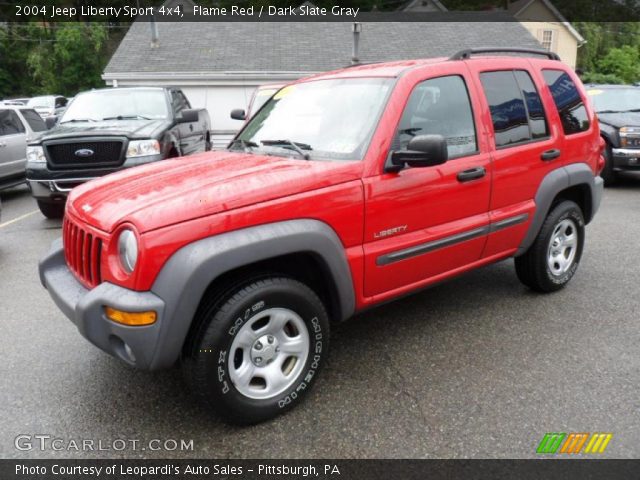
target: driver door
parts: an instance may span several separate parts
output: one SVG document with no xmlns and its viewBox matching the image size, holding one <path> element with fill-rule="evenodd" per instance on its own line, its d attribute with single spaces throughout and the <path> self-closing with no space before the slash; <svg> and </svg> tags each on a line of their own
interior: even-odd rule
<svg viewBox="0 0 640 480">
<path fill-rule="evenodd" d="M 479 260 L 488 235 L 489 219 L 488 213 L 491 185 L 491 166 L 490 155 L 476 126 L 481 124 L 478 111 L 473 111 L 467 70 L 462 65 L 458 73 L 416 82 L 397 128 L 391 150 L 406 149 L 409 142 L 415 135 L 440 134 L 446 137 L 449 161 L 441 165 L 421 168 L 407 168 L 395 173 L 390 172 L 365 179 L 365 297 L 380 296 L 379 300 L 408 291 L 444 277 L 447 273 L 462 269 Z"/>
</svg>

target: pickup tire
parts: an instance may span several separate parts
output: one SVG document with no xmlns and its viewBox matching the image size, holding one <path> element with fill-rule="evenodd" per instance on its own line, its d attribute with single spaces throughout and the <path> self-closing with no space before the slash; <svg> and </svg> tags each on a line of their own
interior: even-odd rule
<svg viewBox="0 0 640 480">
<path fill-rule="evenodd" d="M 579 265 L 583 249 L 585 237 L 584 219 L 581 209 L 575 202 L 566 200 L 555 205 L 545 220 L 532 246 L 522 255 L 515 258 L 515 264 L 517 276 L 522 283 L 535 291 L 546 293 L 556 291 L 562 288 L 571 280 Z"/>
<path fill-rule="evenodd" d="M 329 320 L 325 307 L 315 292 L 301 282 L 290 278 L 274 276 L 251 280 L 228 291 L 223 297 L 213 294 L 203 302 L 194 320 L 199 327 L 193 338 L 185 349 L 182 365 L 186 380 L 194 392 L 208 406 L 219 413 L 224 421 L 235 424 L 253 424 L 273 418 L 298 404 L 309 390 L 321 368 L 328 352 Z"/>
<path fill-rule="evenodd" d="M 51 203 L 38 200 L 37 203 L 40 210 L 42 214 L 46 217 L 50 219 L 59 219 L 63 218 L 64 214 L 65 207 L 64 203 Z"/>
<path fill-rule="evenodd" d="M 603 154 L 605 160 L 605 164 L 601 174 L 600 174 L 604 181 L 604 185 L 607 187 L 612 186 L 618 181 L 618 174 L 614 171 L 613 166 L 613 159 L 611 146 L 607 141 Z"/>
</svg>

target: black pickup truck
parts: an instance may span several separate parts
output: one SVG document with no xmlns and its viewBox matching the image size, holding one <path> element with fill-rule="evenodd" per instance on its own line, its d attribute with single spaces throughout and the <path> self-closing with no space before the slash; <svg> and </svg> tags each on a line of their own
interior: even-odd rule
<svg viewBox="0 0 640 480">
<path fill-rule="evenodd" d="M 27 146 L 27 181 L 42 213 L 49 218 L 59 218 L 63 216 L 67 193 L 76 186 L 94 178 L 129 167 L 173 157 L 183 156 L 211 149 L 209 115 L 205 109 L 193 109 L 183 92 L 174 88 L 148 87 L 133 87 L 129 88 L 111 88 L 87 91 L 76 96 L 57 123 L 50 129 Z"/>
<path fill-rule="evenodd" d="M 625 172 L 640 172 L 640 87 L 628 85 L 587 85 L 587 92 L 598 118 L 602 137 L 605 141 L 606 147 L 604 151 L 605 161 L 605 166 L 601 174 L 606 186 L 611 186 L 617 181 L 620 173 Z"/>
</svg>

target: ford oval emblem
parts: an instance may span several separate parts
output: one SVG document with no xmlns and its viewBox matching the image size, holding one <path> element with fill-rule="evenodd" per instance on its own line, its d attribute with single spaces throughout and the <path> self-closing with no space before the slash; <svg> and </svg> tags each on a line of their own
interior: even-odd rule
<svg viewBox="0 0 640 480">
<path fill-rule="evenodd" d="M 75 156 L 84 158 L 89 157 L 94 155 L 94 151 L 90 149 L 80 149 L 75 151 Z"/>
</svg>

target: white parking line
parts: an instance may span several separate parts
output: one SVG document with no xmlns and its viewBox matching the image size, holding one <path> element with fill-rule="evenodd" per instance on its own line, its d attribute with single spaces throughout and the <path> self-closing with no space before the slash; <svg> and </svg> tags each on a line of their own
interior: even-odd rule
<svg viewBox="0 0 640 480">
<path fill-rule="evenodd" d="M 3 228 L 21 220 L 22 220 L 40 211 L 38 210 L 34 210 L 34 211 L 27 213 L 9 221 L 0 224 L 0 228 Z"/>
</svg>

